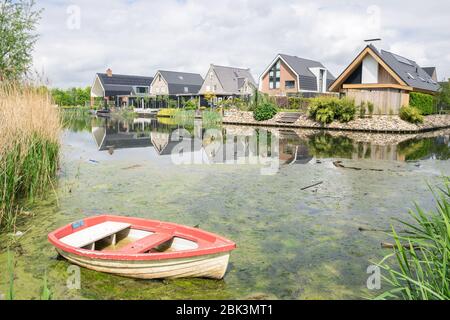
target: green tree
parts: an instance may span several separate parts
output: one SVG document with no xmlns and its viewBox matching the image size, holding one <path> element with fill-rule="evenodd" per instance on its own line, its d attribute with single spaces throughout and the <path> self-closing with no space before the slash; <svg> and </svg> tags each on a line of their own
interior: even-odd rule
<svg viewBox="0 0 450 320">
<path fill-rule="evenodd" d="M 40 20 L 42 9 L 35 9 L 35 0 L 1 0 L 0 7 L 0 81 L 7 80 L 17 80 L 23 78 L 28 72 L 32 64 L 32 53 L 34 45 L 37 40 L 38 36 L 35 32 L 37 24 Z"/>
<path fill-rule="evenodd" d="M 441 89 L 437 97 L 437 100 L 439 108 L 441 108 L 445 110 L 450 110 L 450 81 L 445 83 L 441 86 Z"/>
<path fill-rule="evenodd" d="M 84 106 L 90 103 L 90 93 L 91 87 L 87 87 L 85 88 L 71 88 L 66 90 L 58 89 L 59 88 L 52 89 L 51 93 L 55 103 L 60 106 Z"/>
</svg>

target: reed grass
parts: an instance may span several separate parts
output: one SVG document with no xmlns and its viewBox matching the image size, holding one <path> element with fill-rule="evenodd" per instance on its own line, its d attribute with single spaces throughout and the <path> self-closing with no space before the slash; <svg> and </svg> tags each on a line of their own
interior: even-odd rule
<svg viewBox="0 0 450 320">
<path fill-rule="evenodd" d="M 8 250 L 7 252 L 8 262 L 7 269 L 8 269 L 7 273 L 8 275 L 8 290 L 6 298 L 8 300 L 14 300 L 15 296 L 14 287 L 14 280 L 15 276 L 14 269 L 14 261 L 12 253 Z"/>
<path fill-rule="evenodd" d="M 173 116 L 174 119 L 177 124 L 185 126 L 193 125 L 195 121 L 195 111 L 191 110 L 177 109 Z"/>
<path fill-rule="evenodd" d="M 381 299 L 429 300 L 450 300 L 450 182 L 447 177 L 444 189 L 433 192 L 436 200 L 436 208 L 433 212 L 427 213 L 418 206 L 410 214 L 415 222 L 411 223 L 400 221 L 406 230 L 400 234 L 393 228 L 392 235 L 395 241 L 395 251 L 383 259 L 379 265 L 389 275 L 382 277 L 393 288 L 376 298 Z M 397 259 L 395 264 L 389 263 L 393 258 Z"/>
<path fill-rule="evenodd" d="M 206 128 L 210 128 L 210 127 L 214 128 L 222 124 L 223 119 L 221 114 L 219 112 L 211 111 L 204 111 L 202 114 L 203 126 Z"/>
<path fill-rule="evenodd" d="M 21 207 L 25 201 L 31 201 L 46 194 L 48 190 L 52 188 L 58 167 L 59 139 L 61 128 L 61 122 L 58 110 L 53 105 L 50 95 L 47 90 L 30 85 L 0 84 L 0 227 L 12 227 L 21 211 Z"/>
<path fill-rule="evenodd" d="M 48 284 L 47 272 L 46 274 L 45 272 L 44 276 L 42 290 L 40 298 L 42 300 L 51 300 L 52 298 L 52 292 L 49 287 Z"/>
</svg>

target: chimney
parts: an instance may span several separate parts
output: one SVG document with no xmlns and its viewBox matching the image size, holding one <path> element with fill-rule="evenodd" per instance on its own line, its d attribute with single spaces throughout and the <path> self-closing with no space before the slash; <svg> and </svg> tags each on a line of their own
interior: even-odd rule
<svg viewBox="0 0 450 320">
<path fill-rule="evenodd" d="M 109 67 L 106 72 L 106 73 L 108 77 L 112 77 L 113 75 L 112 71 Z"/>
</svg>

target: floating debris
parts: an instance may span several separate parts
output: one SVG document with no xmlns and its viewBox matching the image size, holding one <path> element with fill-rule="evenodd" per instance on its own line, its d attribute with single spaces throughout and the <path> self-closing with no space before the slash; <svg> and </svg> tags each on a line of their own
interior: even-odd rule
<svg viewBox="0 0 450 320">
<path fill-rule="evenodd" d="M 134 165 L 129 167 L 123 168 L 121 169 L 123 170 L 130 170 L 140 168 L 143 166 L 141 165 Z"/>
<path fill-rule="evenodd" d="M 26 233 L 19 231 L 15 233 L 14 236 L 15 237 L 21 237 Z"/>
<path fill-rule="evenodd" d="M 362 170 L 369 171 L 383 172 L 385 170 L 380 169 L 376 169 L 370 168 L 366 169 L 355 167 L 350 167 L 344 166 L 342 161 L 334 161 L 333 163 L 335 167 L 339 168 L 348 169 L 359 171 L 364 171 Z"/>
<path fill-rule="evenodd" d="M 316 187 L 324 183 L 323 182 L 322 180 L 321 182 L 319 182 L 309 186 L 307 186 L 301 189 L 303 191 L 311 188 Z"/>
<path fill-rule="evenodd" d="M 387 249 L 394 249 L 398 247 L 394 244 L 388 243 L 383 242 L 381 245 L 382 248 Z M 402 246 L 404 249 L 411 250 L 411 249 L 416 250 L 420 249 L 420 247 L 416 245 L 402 244 Z"/>
</svg>

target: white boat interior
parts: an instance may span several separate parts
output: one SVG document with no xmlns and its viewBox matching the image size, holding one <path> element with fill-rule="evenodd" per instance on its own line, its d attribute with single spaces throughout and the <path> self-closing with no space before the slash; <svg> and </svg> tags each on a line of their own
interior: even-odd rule
<svg viewBox="0 0 450 320">
<path fill-rule="evenodd" d="M 198 249 L 198 246 L 196 242 L 185 239 L 168 234 L 158 234 L 153 232 L 142 230 L 132 228 L 131 224 L 109 221 L 80 230 L 60 239 L 64 244 L 77 248 L 96 251 L 117 251 L 127 253 L 133 253 L 138 254 L 142 253 L 169 252 Z"/>
</svg>

